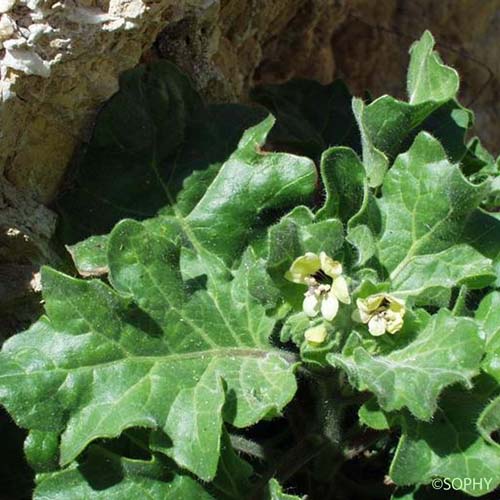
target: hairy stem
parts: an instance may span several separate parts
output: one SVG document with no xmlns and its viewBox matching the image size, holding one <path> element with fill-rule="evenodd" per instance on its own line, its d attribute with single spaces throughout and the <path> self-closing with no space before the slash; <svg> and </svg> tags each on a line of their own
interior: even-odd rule
<svg viewBox="0 0 500 500">
<path fill-rule="evenodd" d="M 242 453 L 256 458 L 261 460 L 265 460 L 269 455 L 264 447 L 258 443 L 243 436 L 234 434 L 230 434 L 230 439 L 232 447 L 237 451 Z"/>
</svg>

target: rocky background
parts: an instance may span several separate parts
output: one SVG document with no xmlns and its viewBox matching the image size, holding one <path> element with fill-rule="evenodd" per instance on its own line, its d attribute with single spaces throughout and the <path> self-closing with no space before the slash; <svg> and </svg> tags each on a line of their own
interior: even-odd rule
<svg viewBox="0 0 500 500">
<path fill-rule="evenodd" d="M 476 132 L 494 153 L 500 150 L 500 0 L 243 0 L 0 0 L 0 305 L 22 299 L 28 290 L 37 289 L 36 266 L 54 258 L 47 243 L 54 230 L 55 216 L 48 207 L 63 183 L 64 175 L 79 144 L 88 136 L 100 105 L 117 90 L 118 74 L 140 62 L 160 58 L 172 60 L 189 73 L 202 93 L 211 101 L 245 100 L 250 87 L 259 83 L 282 82 L 296 76 L 312 78 L 326 84 L 336 77 L 344 78 L 354 93 L 360 94 L 367 88 L 376 96 L 386 92 L 403 98 L 408 47 L 427 28 L 435 35 L 438 49 L 446 63 L 458 68 L 462 81 L 462 102 L 472 108 L 476 115 Z"/>
</svg>

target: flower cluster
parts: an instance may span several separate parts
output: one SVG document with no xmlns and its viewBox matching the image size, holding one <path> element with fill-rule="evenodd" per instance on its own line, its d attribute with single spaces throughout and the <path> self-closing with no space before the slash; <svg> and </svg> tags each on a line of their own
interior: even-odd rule
<svg viewBox="0 0 500 500">
<path fill-rule="evenodd" d="M 307 316 L 312 318 L 317 316 L 320 312 L 323 319 L 331 322 L 337 315 L 340 303 L 349 304 L 351 303 L 347 281 L 343 274 L 342 264 L 331 258 L 323 251 L 318 255 L 312 252 L 308 252 L 296 259 L 284 276 L 291 282 L 308 286 L 304 295 L 303 310 Z M 357 299 L 356 304 L 357 308 L 352 315 L 354 320 L 368 325 L 369 332 L 374 336 L 380 336 L 387 332 L 393 334 L 399 331 L 402 327 L 406 310 L 404 301 L 386 293 L 378 293 L 362 299 Z M 306 341 L 314 345 L 320 345 L 326 338 L 326 329 L 323 324 L 308 329 L 305 334 Z"/>
<path fill-rule="evenodd" d="M 378 336 L 382 335 L 386 332 L 393 334 L 397 332 L 402 328 L 404 316 L 406 311 L 404 301 L 400 300 L 393 296 L 386 293 L 379 293 L 363 299 L 356 299 L 357 310 L 353 314 L 353 319 L 368 325 L 369 332 L 374 336 Z"/>
<path fill-rule="evenodd" d="M 323 251 L 319 255 L 309 252 L 304 255 L 295 259 L 285 277 L 289 280 L 295 283 L 307 285 L 308 289 L 304 295 L 303 308 L 304 312 L 310 317 L 316 317 L 321 310 L 322 317 L 328 321 L 333 320 L 337 314 L 339 307 L 339 301 L 346 304 L 350 304 L 351 300 L 346 280 L 342 273 L 342 267 L 341 263 L 330 258 Z"/>
</svg>

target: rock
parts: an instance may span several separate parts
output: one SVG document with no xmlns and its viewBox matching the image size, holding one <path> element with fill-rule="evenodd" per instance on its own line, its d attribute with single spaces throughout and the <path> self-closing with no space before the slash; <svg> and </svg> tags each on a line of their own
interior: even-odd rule
<svg viewBox="0 0 500 500">
<path fill-rule="evenodd" d="M 16 0 L 0 0 L 0 13 L 4 13 L 7 12 L 13 8 L 16 2 Z"/>
<path fill-rule="evenodd" d="M 25 191 L 19 190 L 12 186 L 9 182 L 4 180 L 1 185 L 0 196 L 0 262 L 7 262 L 23 264 L 31 263 L 40 264 L 48 262 L 57 262 L 57 257 L 50 245 L 50 240 L 54 232 L 56 219 L 55 214 L 50 210 L 37 202 Z"/>
<path fill-rule="evenodd" d="M 4 260 L 46 260 L 49 254 L 48 241 L 54 229 L 54 215 L 43 206 L 54 198 L 66 168 L 77 146 L 89 131 L 98 108 L 117 88 L 117 76 L 124 70 L 137 64 L 146 48 L 151 46 L 158 32 L 169 22 L 183 14 L 170 0 L 144 3 L 140 0 L 97 2 L 90 0 L 78 3 L 37 0 L 21 0 L 17 2 L 2 1 L 0 9 L 9 13 L 2 16 L 2 40 L 5 51 L 1 62 L 0 81 L 0 208 L 1 252 Z M 7 16 L 15 28 L 11 34 L 3 17 Z"/>
<path fill-rule="evenodd" d="M 76 4 L 41 0 L 28 0 L 16 3 L 8 13 L 18 29 L 11 39 L 2 41 L 6 49 L 1 68 L 1 99 L 0 118 L 2 122 L 2 133 L 0 139 L 0 171 L 16 188 L 28 191 L 36 200 L 45 203 L 53 199 L 71 155 L 90 127 L 97 108 L 117 89 L 117 77 L 120 72 L 137 64 L 142 54 L 153 42 L 156 35 L 166 23 L 180 13 L 170 0 L 145 3 L 140 0 L 118 1 Z"/>
<path fill-rule="evenodd" d="M 3 14 L 0 18 L 0 39 L 1 47 L 3 47 L 3 41 L 11 38 L 14 33 L 15 29 L 15 25 L 11 18 L 7 14 Z"/>
</svg>

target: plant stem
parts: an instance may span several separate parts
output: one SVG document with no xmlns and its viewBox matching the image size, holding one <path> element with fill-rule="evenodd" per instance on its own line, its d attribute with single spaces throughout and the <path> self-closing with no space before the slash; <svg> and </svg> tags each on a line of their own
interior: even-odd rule
<svg viewBox="0 0 500 500">
<path fill-rule="evenodd" d="M 297 353 L 283 349 L 278 349 L 278 354 L 285 358 L 290 364 L 300 363 L 300 357 Z"/>
<path fill-rule="evenodd" d="M 256 442 L 249 439 L 243 436 L 234 434 L 230 434 L 230 439 L 232 447 L 239 452 L 263 460 L 269 458 L 269 454 L 264 447 Z"/>
<path fill-rule="evenodd" d="M 467 309 L 466 302 L 468 290 L 466 286 L 462 285 L 460 289 L 451 313 L 455 316 L 462 316 L 466 315 Z"/>
</svg>

